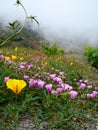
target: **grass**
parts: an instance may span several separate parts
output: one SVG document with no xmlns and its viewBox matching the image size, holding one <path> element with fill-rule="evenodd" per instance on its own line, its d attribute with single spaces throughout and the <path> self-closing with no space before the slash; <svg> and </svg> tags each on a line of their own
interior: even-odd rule
<svg viewBox="0 0 98 130">
<path fill-rule="evenodd" d="M 2 47 L 0 50 L 0 54 L 4 55 L 4 57 L 9 56 L 13 64 L 8 61 L 5 62 L 5 58 L 0 61 L 0 105 L 1 103 L 0 110 L 0 127 L 3 129 L 7 129 L 9 126 L 11 130 L 15 128 L 15 120 L 17 111 L 19 115 L 26 113 L 28 113 L 32 116 L 37 127 L 41 125 L 39 120 L 47 121 L 49 123 L 47 128 L 64 129 L 73 130 L 73 129 L 77 130 L 81 128 L 86 122 L 92 122 L 92 120 L 88 118 L 84 112 L 89 110 L 90 114 L 98 114 L 98 94 L 94 97 L 87 98 L 87 94 L 93 94 L 93 90 L 94 91 L 98 92 L 96 89 L 98 85 L 98 77 L 95 70 L 86 60 L 82 62 L 80 58 L 77 61 L 76 58 L 70 54 L 58 54 L 50 56 L 46 55 L 46 54 L 39 50 L 33 50 L 32 48 L 24 47 L 18 47 L 12 46 L 14 47 Z M 20 79 L 25 80 L 27 86 L 23 89 L 21 93 L 15 94 L 9 89 L 8 90 L 5 82 L 4 84 L 4 77 L 8 77 L 12 79 Z M 79 92 L 73 100 L 69 90 L 62 90 L 57 88 L 63 88 L 63 85 L 69 85 L 69 89 L 71 86 L 75 92 Z M 86 88 L 80 88 L 81 84 L 85 84 Z M 16 56 L 17 58 L 13 60 L 11 59 L 12 55 Z M 16 100 L 15 102 L 16 94 L 17 96 L 17 110 L 16 108 Z M 92 86 L 89 90 L 87 87 L 91 85 Z M 24 76 L 28 76 L 28 79 L 25 79 Z M 52 74 L 56 76 L 51 78 Z M 51 86 L 52 84 L 52 90 Z"/>
</svg>

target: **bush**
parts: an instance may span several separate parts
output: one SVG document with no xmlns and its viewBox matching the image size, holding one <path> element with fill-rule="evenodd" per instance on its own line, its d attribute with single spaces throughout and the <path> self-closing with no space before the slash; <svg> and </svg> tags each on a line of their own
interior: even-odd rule
<svg viewBox="0 0 98 130">
<path fill-rule="evenodd" d="M 62 49 L 58 49 L 56 43 L 54 43 L 50 48 L 47 44 L 46 46 L 46 43 L 42 43 L 42 51 L 46 54 L 50 56 L 58 54 L 64 54 L 64 50 Z"/>
<path fill-rule="evenodd" d="M 98 48 L 94 48 L 87 45 L 85 45 L 84 48 L 84 55 L 87 56 L 88 62 L 90 62 L 92 66 L 93 66 L 98 69 Z"/>
</svg>

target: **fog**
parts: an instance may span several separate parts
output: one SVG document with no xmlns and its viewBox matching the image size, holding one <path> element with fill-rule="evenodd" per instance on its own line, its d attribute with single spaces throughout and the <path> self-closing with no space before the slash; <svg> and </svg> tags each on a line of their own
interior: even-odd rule
<svg viewBox="0 0 98 130">
<path fill-rule="evenodd" d="M 24 5 L 29 15 L 38 16 L 36 17 L 40 24 L 40 26 L 38 26 L 35 24 L 31 27 L 39 31 L 42 31 L 40 32 L 45 38 L 45 39 L 51 43 L 53 42 L 57 42 L 59 46 L 61 46 L 65 48 L 69 46 L 69 47 L 73 49 L 78 48 L 82 48 L 85 43 L 89 44 L 94 47 L 98 47 L 98 13 L 97 15 L 98 9 L 98 0 L 22 0 L 22 2 Z M 21 7 L 20 6 L 18 7 L 15 5 L 16 1 L 17 0 L 12 0 L 8 1 L 6 0 L 2 0 L 0 4 L 0 16 L 3 20 L 5 25 L 6 24 L 13 20 L 24 20 L 25 15 Z"/>
</svg>

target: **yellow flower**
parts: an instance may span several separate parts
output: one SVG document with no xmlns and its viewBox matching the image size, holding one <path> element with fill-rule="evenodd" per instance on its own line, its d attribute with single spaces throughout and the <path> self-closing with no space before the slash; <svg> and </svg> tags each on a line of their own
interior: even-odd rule
<svg viewBox="0 0 98 130">
<path fill-rule="evenodd" d="M 26 82 L 24 80 L 10 79 L 8 81 L 7 79 L 6 85 L 8 88 L 9 89 L 10 89 L 16 94 L 20 93 L 22 89 L 26 86 Z"/>
<path fill-rule="evenodd" d="M 5 61 L 9 61 L 10 59 L 10 57 L 6 56 L 5 57 Z"/>
<path fill-rule="evenodd" d="M 14 55 L 13 54 L 11 58 L 13 59 L 11 60 L 16 60 L 18 58 Z"/>
<path fill-rule="evenodd" d="M 71 62 L 70 65 L 71 67 L 73 64 L 73 62 Z"/>
<path fill-rule="evenodd" d="M 54 67 L 50 68 L 53 70 L 54 70 Z"/>
<path fill-rule="evenodd" d="M 45 65 L 48 65 L 48 62 L 45 62 Z"/>
<path fill-rule="evenodd" d="M 17 49 L 19 48 L 15 47 L 15 51 L 19 50 Z"/>
<path fill-rule="evenodd" d="M 24 58 L 22 57 L 20 57 L 21 62 Z"/>
</svg>

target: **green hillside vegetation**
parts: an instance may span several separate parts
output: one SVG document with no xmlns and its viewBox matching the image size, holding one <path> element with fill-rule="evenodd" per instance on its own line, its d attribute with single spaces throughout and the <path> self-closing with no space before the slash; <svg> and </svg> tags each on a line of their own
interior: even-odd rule
<svg viewBox="0 0 98 130">
<path fill-rule="evenodd" d="M 97 115 L 98 111 L 98 96 L 97 92 L 98 86 L 98 78 L 97 74 L 96 69 L 91 66 L 87 61 L 83 55 L 81 60 L 80 56 L 77 60 L 78 55 L 74 56 L 74 54 L 69 54 L 65 52 L 64 53 L 59 53 L 59 48 L 57 48 L 56 44 L 50 47 L 46 46 L 42 47 L 38 50 L 39 49 L 32 48 L 25 46 L 18 46 L 14 45 L 9 47 L 7 43 L 6 45 L 0 48 L 0 89 L 0 119 L 0 127 L 3 129 L 9 129 L 7 128 L 13 129 L 18 128 L 22 116 L 23 119 L 25 114 L 32 116 L 32 120 L 37 128 L 35 129 L 39 129 L 42 125 L 41 123 L 45 121 L 47 122 L 47 130 L 51 128 L 58 130 L 66 129 L 71 130 L 75 129 L 79 130 L 86 125 L 84 123 L 92 123 L 96 124 L 96 118 L 92 118 L 92 115 Z M 13 85 L 17 84 L 18 81 L 20 85 L 22 81 L 24 85 L 26 84 L 25 88 L 20 88 L 23 86 L 18 86 L 21 90 L 18 94 L 18 90 L 12 89 Z M 89 119 L 86 113 L 89 112 Z M 11 79 L 11 84 L 10 82 Z"/>
</svg>

